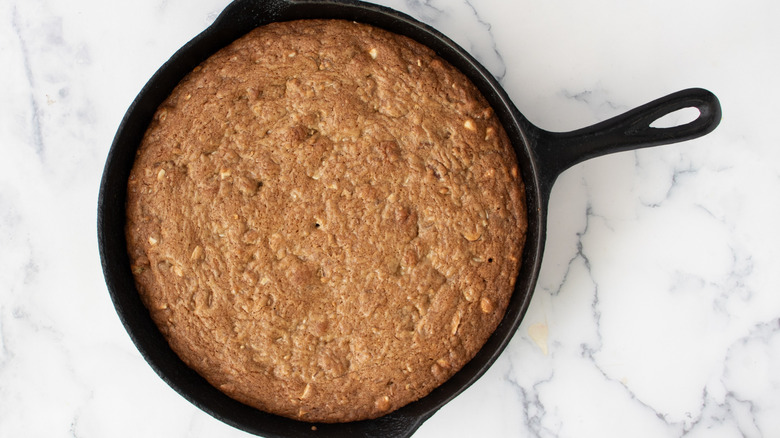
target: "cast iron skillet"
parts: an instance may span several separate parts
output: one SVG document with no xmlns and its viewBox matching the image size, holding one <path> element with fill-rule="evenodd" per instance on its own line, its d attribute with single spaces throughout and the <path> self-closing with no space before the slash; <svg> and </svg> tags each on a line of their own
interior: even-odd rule
<svg viewBox="0 0 780 438">
<path fill-rule="evenodd" d="M 593 126 L 567 133 L 552 133 L 536 127 L 523 117 L 491 74 L 465 51 L 436 30 L 394 10 L 351 0 L 237 0 L 226 8 L 211 26 L 184 46 L 156 72 L 132 103 L 120 125 L 107 158 L 98 200 L 98 237 L 102 264 L 108 288 L 119 316 L 140 352 L 162 379 L 196 406 L 228 424 L 251 433 L 271 437 L 329 437 L 362 436 L 370 437 L 409 436 L 430 416 L 478 379 L 497 358 L 513 336 L 529 304 L 541 265 L 545 236 L 547 204 L 554 181 L 560 173 L 578 162 L 604 154 L 688 140 L 710 133 L 720 123 L 721 111 L 717 97 L 704 89 L 689 89 L 675 93 Z M 151 319 L 136 290 L 130 268 L 124 231 L 126 187 L 135 152 L 155 110 L 184 76 L 213 53 L 259 25 L 302 18 L 339 18 L 368 23 L 412 38 L 428 46 L 468 76 L 488 99 L 512 140 L 526 187 L 529 226 L 522 264 L 512 299 L 503 320 L 476 357 L 449 380 L 426 397 L 378 419 L 340 424 L 317 424 L 314 431 L 312 425 L 261 412 L 227 397 L 186 366 L 170 348 Z M 654 128 L 649 125 L 663 116 L 680 109 L 690 107 L 699 109 L 699 117 L 684 125 L 668 128 Z"/>
</svg>

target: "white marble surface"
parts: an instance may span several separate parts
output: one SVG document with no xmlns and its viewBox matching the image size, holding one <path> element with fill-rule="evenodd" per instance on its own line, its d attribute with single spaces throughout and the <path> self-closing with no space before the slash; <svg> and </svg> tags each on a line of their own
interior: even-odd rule
<svg viewBox="0 0 780 438">
<path fill-rule="evenodd" d="M 712 135 L 686 143 L 604 157 L 574 167 L 559 178 L 551 199 L 547 247 L 540 279 L 527 316 L 507 350 L 483 378 L 424 424 L 415 437 L 529 436 L 534 437 L 780 437 L 780 135 L 776 124 L 780 99 L 780 3 L 770 0 L 720 2 L 663 0 L 617 1 L 385 0 L 387 4 L 435 26 L 469 50 L 499 78 L 521 111 L 533 122 L 550 130 L 569 130 L 588 125 L 671 92 L 693 86 L 708 88 L 722 99 L 724 121 Z M 248 437 L 199 411 L 164 384 L 141 358 L 118 320 L 103 282 L 96 243 L 96 199 L 103 163 L 117 125 L 137 91 L 170 54 L 213 21 L 228 0 L 61 1 L 47 0 L 0 0 L 0 329 L 0 437 Z"/>
</svg>

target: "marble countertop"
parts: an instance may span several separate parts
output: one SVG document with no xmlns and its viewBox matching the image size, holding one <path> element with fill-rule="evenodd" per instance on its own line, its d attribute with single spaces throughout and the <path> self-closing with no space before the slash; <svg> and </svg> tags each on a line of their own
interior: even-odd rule
<svg viewBox="0 0 780 438">
<path fill-rule="evenodd" d="M 780 66 L 780 3 L 772 0 L 725 2 L 658 0 L 618 1 L 382 0 L 386 4 L 434 26 L 468 50 L 498 78 L 522 113 L 543 129 L 566 131 L 589 125 L 688 86 L 708 88 L 721 99 L 724 117 L 716 132 L 694 141 L 602 157 L 573 167 L 559 178 L 551 196 L 546 251 L 538 284 L 527 315 L 508 348 L 485 376 L 422 425 L 414 437 L 745 437 L 780 436 L 780 132 L 777 128 Z M 176 394 L 149 367 L 129 339 L 114 310 L 102 276 L 96 240 L 96 199 L 104 160 L 124 111 L 149 77 L 178 48 L 212 22 L 228 0 L 59 1 L 47 0 L 6 0 L 0 9 L 0 244 L 0 437 L 241 437 L 249 435 L 213 419 Z"/>
</svg>

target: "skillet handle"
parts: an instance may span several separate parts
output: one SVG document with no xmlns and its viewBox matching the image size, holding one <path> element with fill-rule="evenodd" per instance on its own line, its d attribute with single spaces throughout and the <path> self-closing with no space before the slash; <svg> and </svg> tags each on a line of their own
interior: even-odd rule
<svg viewBox="0 0 780 438">
<path fill-rule="evenodd" d="M 715 95 L 705 89 L 693 88 L 677 92 L 653 101 L 615 117 L 591 126 L 570 132 L 559 133 L 550 132 L 539 129 L 536 133 L 537 141 L 537 157 L 539 161 L 540 183 L 548 196 L 555 180 L 564 171 L 579 162 L 606 154 L 678 142 L 692 139 L 708 134 L 717 127 L 721 119 L 722 113 L 719 101 Z M 652 123 L 664 116 L 684 108 L 697 108 L 700 113 L 696 119 L 685 124 L 666 128 L 650 127 Z"/>
</svg>

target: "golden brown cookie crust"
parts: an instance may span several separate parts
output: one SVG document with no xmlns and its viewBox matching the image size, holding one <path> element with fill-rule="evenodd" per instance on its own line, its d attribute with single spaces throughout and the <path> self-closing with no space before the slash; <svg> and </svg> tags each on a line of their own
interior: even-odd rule
<svg viewBox="0 0 780 438">
<path fill-rule="evenodd" d="M 262 410 L 305 421 L 338 422 L 378 417 L 430 393 L 474 356 L 503 317 L 517 275 L 526 228 L 524 189 L 508 137 L 483 97 L 464 76 L 425 47 L 406 38 L 369 26 L 346 21 L 306 20 L 261 26 L 208 59 L 187 76 L 158 110 L 142 142 L 129 180 L 126 229 L 132 268 L 142 300 L 174 351 L 190 366 L 227 395 Z"/>
</svg>

